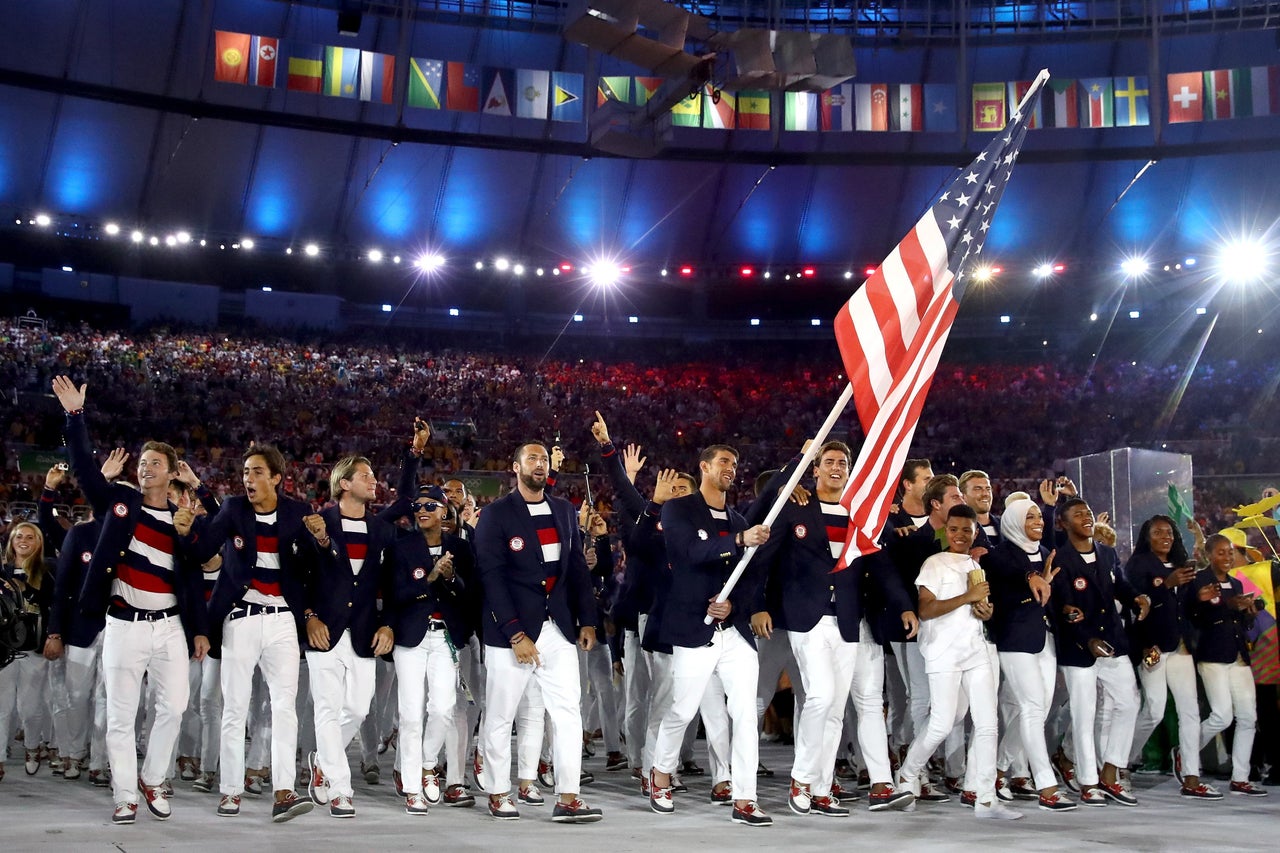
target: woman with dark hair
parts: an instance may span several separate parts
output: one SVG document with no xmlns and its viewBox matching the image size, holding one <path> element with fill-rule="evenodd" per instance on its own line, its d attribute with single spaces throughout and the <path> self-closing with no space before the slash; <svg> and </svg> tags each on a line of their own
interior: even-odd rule
<svg viewBox="0 0 1280 853">
<path fill-rule="evenodd" d="M 1134 552 L 1125 566 L 1125 574 L 1135 589 L 1148 595 L 1152 602 L 1148 619 L 1132 624 L 1132 648 L 1141 656 L 1138 669 L 1144 701 L 1135 730 L 1130 759 L 1131 765 L 1139 762 L 1146 742 L 1164 716 L 1168 693 L 1172 692 L 1178 717 L 1179 743 L 1171 752 L 1174 771 L 1181 784 L 1181 796 L 1202 799 L 1222 799 L 1222 794 L 1199 779 L 1199 740 L 1200 725 L 1195 664 L 1188 643 L 1191 632 L 1188 607 L 1190 584 L 1195 572 L 1174 521 L 1166 515 L 1156 515 L 1144 522 L 1135 543 Z"/>
<path fill-rule="evenodd" d="M 15 713 L 24 734 L 26 774 L 36 774 L 52 735 L 52 722 L 49 706 L 49 662 L 41 656 L 45 641 L 43 634 L 53 596 L 54 567 L 44 556 L 44 537 L 38 525 L 24 521 L 11 527 L 0 570 L 0 583 L 12 594 L 16 595 L 26 610 L 38 609 L 40 613 L 39 627 L 40 635 L 20 650 L 26 652 L 0 671 L 0 737 L 6 745 L 13 735 L 12 723 Z M 4 753 L 0 750 L 0 780 L 4 774 Z"/>
</svg>

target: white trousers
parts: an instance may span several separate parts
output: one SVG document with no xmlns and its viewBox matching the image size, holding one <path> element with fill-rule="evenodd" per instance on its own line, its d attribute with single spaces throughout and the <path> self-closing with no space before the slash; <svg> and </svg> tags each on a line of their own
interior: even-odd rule
<svg viewBox="0 0 1280 853">
<path fill-rule="evenodd" d="M 348 630 L 333 642 L 330 651 L 306 651 L 317 748 L 317 760 L 326 779 L 332 797 L 353 795 L 350 767 L 346 750 L 368 712 L 375 687 L 375 659 L 356 656 Z"/>
<path fill-rule="evenodd" d="M 852 686 L 858 644 L 846 642 L 841 636 L 835 615 L 828 615 L 821 618 L 814 628 L 806 632 L 787 631 L 805 693 L 805 703 L 794 725 L 795 744 L 792 777 L 796 782 L 809 785 L 814 796 L 829 796 L 836 755 L 839 745 L 845 709 Z"/>
<path fill-rule="evenodd" d="M 26 748 L 34 752 L 42 742 L 48 742 L 51 730 L 47 701 L 48 676 L 47 661 L 36 650 L 14 660 L 0 671 L 0 735 L 6 748 L 19 726 L 23 729 Z M 0 749 L 0 764 L 5 757 Z"/>
<path fill-rule="evenodd" d="M 1163 654 L 1154 667 L 1139 665 L 1138 670 L 1143 699 L 1128 760 L 1130 765 L 1139 762 L 1149 737 L 1164 718 L 1168 695 L 1172 693 L 1178 720 L 1178 738 L 1181 755 L 1183 776 L 1200 776 L 1200 719 L 1194 657 L 1184 651 Z"/>
<path fill-rule="evenodd" d="M 759 659 L 757 653 L 734 628 L 714 632 L 710 644 L 696 648 L 674 647 L 672 657 L 672 702 L 658 729 L 654 750 L 653 768 L 666 774 L 679 771 L 679 752 L 686 728 L 703 704 L 711 678 L 717 675 L 721 681 L 728 716 L 732 722 L 730 776 L 734 799 L 754 800 L 756 796 L 756 772 L 759 762 L 759 738 L 756 714 L 756 697 L 759 680 Z M 710 740 L 710 722 L 703 716 Z"/>
<path fill-rule="evenodd" d="M 222 716 L 221 661 L 207 655 L 201 660 L 190 660 L 188 669 L 189 697 L 188 708 L 183 718 L 178 750 L 179 756 L 199 758 L 201 772 L 213 772 L 218 767 Z"/>
<path fill-rule="evenodd" d="M 106 743 L 115 802 L 138 803 L 138 778 L 148 785 L 160 785 L 167 777 L 179 734 L 182 715 L 187 707 L 189 696 L 187 645 L 180 618 L 172 616 L 153 622 L 131 622 L 108 616 L 104 630 L 102 663 L 107 705 Z M 140 776 L 136 750 L 135 725 L 144 674 L 155 702 L 153 722 Z"/>
<path fill-rule="evenodd" d="M 1045 732 L 1047 716 L 1052 703 L 1057 675 L 1056 657 L 1053 637 L 1046 636 L 1045 646 L 1039 653 L 999 652 L 999 663 L 1006 687 L 1005 694 L 1011 701 L 1006 705 L 1005 734 L 1000 740 L 997 765 L 1007 771 L 1024 754 L 1036 788 L 1042 790 L 1056 786 L 1057 781 L 1049 759 Z"/>
<path fill-rule="evenodd" d="M 221 678 L 223 706 L 221 722 L 220 789 L 221 794 L 239 796 L 243 792 L 245 777 L 245 731 L 252 694 L 254 667 L 261 671 L 270 699 L 271 779 L 277 790 L 292 789 L 298 729 L 296 704 L 299 674 L 299 644 L 296 623 L 291 612 L 256 614 L 225 622 L 223 632 Z"/>
<path fill-rule="evenodd" d="M 447 774 L 446 785 L 462 784 L 464 772 L 465 734 L 457 724 L 458 719 L 465 720 L 465 715 L 458 711 L 464 700 L 457 686 L 457 672 L 445 633 L 440 629 L 426 632 L 421 643 L 413 647 L 397 646 L 394 654 L 397 688 L 399 723 L 397 758 L 403 788 L 406 794 L 421 793 L 422 770 L 436 768 L 442 747 L 446 752 Z"/>
<path fill-rule="evenodd" d="M 930 712 L 930 681 L 925 670 L 924 659 L 917 642 L 891 643 L 893 649 L 896 663 L 907 692 L 907 718 L 902 727 L 904 742 L 912 743 L 927 729 Z"/>
<path fill-rule="evenodd" d="M 962 693 L 967 699 L 968 712 L 973 722 L 973 735 L 965 786 L 976 793 L 978 803 L 991 803 L 994 799 L 998 720 L 997 707 L 997 691 L 994 667 L 989 659 L 969 670 L 928 673 L 930 701 L 927 725 L 922 735 L 918 732 L 900 769 L 903 778 L 913 782 L 923 771 L 929 759 L 963 717 Z"/>
<path fill-rule="evenodd" d="M 1201 726 L 1199 743 L 1202 748 L 1235 720 L 1235 731 L 1232 748 L 1232 782 L 1247 782 L 1249 777 L 1251 756 L 1257 719 L 1255 686 L 1251 668 L 1238 658 L 1233 664 L 1203 663 L 1197 664 L 1211 711 L 1210 716 Z"/>
<path fill-rule="evenodd" d="M 1138 693 L 1132 664 L 1127 657 L 1096 658 L 1093 667 L 1060 666 L 1068 690 L 1075 769 L 1081 786 L 1098 785 L 1098 761 L 1118 767 L 1125 767 L 1132 744 L 1138 709 Z M 1095 743 L 1095 725 L 1099 712 L 1099 690 L 1103 711 L 1109 722 Z"/>
<path fill-rule="evenodd" d="M 375 687 L 369 711 L 359 727 L 361 758 L 362 765 L 377 766 L 378 760 L 378 751 L 384 739 L 389 737 L 397 725 L 397 715 L 398 703 L 396 691 L 396 672 L 394 664 L 380 658 L 375 658 Z"/>
<path fill-rule="evenodd" d="M 647 698 L 646 723 L 641 767 L 646 774 L 654 765 L 654 750 L 660 725 L 670 708 L 674 693 L 672 654 L 644 651 L 644 657 L 648 665 L 651 680 L 650 691 Z M 724 703 L 718 695 L 717 702 L 704 704 L 699 710 L 703 718 L 712 722 L 707 727 L 707 740 L 714 776 L 716 762 L 722 756 L 727 756 L 729 748 L 728 731 L 728 718 Z M 686 729 L 681 745 L 680 758 L 681 762 L 693 759 L 693 748 L 697 732 L 697 720 L 692 720 Z M 717 742 L 713 733 L 723 733 L 723 742 Z"/>
<path fill-rule="evenodd" d="M 857 718 L 858 752 L 872 784 L 893 782 L 888 753 L 888 731 L 884 713 L 885 657 L 883 647 L 875 642 L 865 618 L 860 624 L 860 641 L 855 644 L 855 664 L 852 681 L 852 699 Z"/>
<path fill-rule="evenodd" d="M 101 668 L 103 632 L 99 633 L 88 647 L 64 645 L 64 658 L 66 662 L 65 682 L 68 695 L 68 711 L 66 719 L 66 754 L 77 761 L 88 756 L 90 769 L 101 771 L 107 768 L 105 736 L 106 726 L 106 700 Z"/>
<path fill-rule="evenodd" d="M 611 651 L 606 643 L 598 642 L 589 653 L 579 650 L 580 666 L 580 679 L 582 683 L 582 715 L 584 731 L 595 731 L 591 721 L 598 721 L 607 753 L 622 752 L 623 741 L 622 732 L 622 718 L 617 691 L 613 683 Z"/>
<path fill-rule="evenodd" d="M 651 688 L 651 678 L 647 659 L 641 647 L 641 633 L 627 629 L 624 635 L 624 682 L 625 696 L 624 729 L 626 736 L 626 748 L 629 765 L 633 768 L 644 767 L 643 756 L 646 738 L 648 699 Z M 646 620 L 647 616 L 641 615 L 640 620 Z"/>
<path fill-rule="evenodd" d="M 481 784 L 484 791 L 491 795 L 510 791 L 511 747 L 511 728 L 527 686 L 532 679 L 540 688 L 545 709 L 551 720 L 556 794 L 578 794 L 582 751 L 581 692 L 576 645 L 565 638 L 553 621 L 547 620 L 543 625 L 536 644 L 541 665 L 517 663 L 513 649 L 490 646 L 486 648 L 486 706 L 481 723 L 480 744 L 484 760 Z"/>
</svg>

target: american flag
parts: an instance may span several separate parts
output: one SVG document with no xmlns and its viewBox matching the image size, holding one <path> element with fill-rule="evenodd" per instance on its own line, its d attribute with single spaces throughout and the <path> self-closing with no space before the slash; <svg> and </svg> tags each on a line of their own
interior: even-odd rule
<svg viewBox="0 0 1280 853">
<path fill-rule="evenodd" d="M 1007 125 L 947 189 L 845 305 L 834 321 L 835 334 L 865 438 L 841 501 L 851 515 L 848 535 L 836 572 L 845 568 L 856 558 L 876 551 L 926 396 L 973 267 L 978 264 L 997 207 L 1023 143 L 1029 117 L 1035 110 L 1047 72 L 1042 71 L 1032 92 Z"/>
</svg>

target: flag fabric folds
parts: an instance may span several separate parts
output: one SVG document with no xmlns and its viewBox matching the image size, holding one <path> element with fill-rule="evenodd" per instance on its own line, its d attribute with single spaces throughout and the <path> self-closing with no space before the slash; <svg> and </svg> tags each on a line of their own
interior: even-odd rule
<svg viewBox="0 0 1280 853">
<path fill-rule="evenodd" d="M 734 94 L 727 91 L 716 90 L 710 83 L 704 86 L 702 126 L 706 128 L 717 129 L 731 129 L 735 127 L 736 104 L 737 100 Z"/>
<path fill-rule="evenodd" d="M 447 62 L 446 107 L 450 110 L 478 112 L 480 108 L 480 67 L 472 64 L 459 62 Z"/>
<path fill-rule="evenodd" d="M 855 84 L 855 129 L 859 131 L 888 131 L 888 88 L 886 84 Z"/>
<path fill-rule="evenodd" d="M 631 103 L 631 92 L 632 78 L 627 76 L 603 76 L 598 78 L 597 93 L 597 106 L 603 106 L 606 101 L 614 100 L 624 103 Z"/>
<path fill-rule="evenodd" d="M 1013 121 L 998 134 L 948 188 L 844 306 L 835 319 L 835 335 L 865 438 L 841 502 L 851 515 L 845 546 L 835 571 L 847 568 L 856 558 L 876 551 L 925 399 L 969 278 L 968 264 L 979 257 L 997 207 L 1026 135 L 1026 113 L 1014 112 Z M 1036 90 L 1025 110 L 1033 110 L 1041 90 Z M 1004 85 L 995 83 L 999 101 L 1003 105 Z"/>
<path fill-rule="evenodd" d="M 1047 85 L 1047 90 L 1041 100 L 1042 114 L 1045 127 L 1062 128 L 1076 128 L 1080 126 L 1079 98 L 1077 82 L 1073 79 L 1052 79 Z"/>
<path fill-rule="evenodd" d="M 819 100 L 819 126 L 821 131 L 840 131 L 845 132 L 854 130 L 855 99 L 854 94 L 854 84 L 844 83 L 821 93 Z"/>
<path fill-rule="evenodd" d="M 287 68 L 287 90 L 321 94 L 324 71 L 324 48 L 317 45 L 291 43 Z"/>
<path fill-rule="evenodd" d="M 552 120 L 566 122 L 579 122 L 583 120 L 584 112 L 584 76 L 574 72 L 552 72 L 551 77 L 550 116 Z"/>
<path fill-rule="evenodd" d="M 215 80 L 230 83 L 247 84 L 252 36 L 235 32 L 215 31 Z"/>
<path fill-rule="evenodd" d="M 515 86 L 516 116 L 523 118 L 544 119 L 548 117 L 550 98 L 550 71 L 521 69 L 516 71 Z"/>
<path fill-rule="evenodd" d="M 925 132 L 955 132 L 957 128 L 956 95 L 956 87 L 951 84 L 924 84 L 924 106 L 925 110 L 924 127 Z"/>
<path fill-rule="evenodd" d="M 395 58 L 389 55 L 374 52 L 362 51 L 360 57 L 360 100 L 389 104 L 393 102 L 394 96 Z"/>
<path fill-rule="evenodd" d="M 1114 77 L 1114 89 L 1115 127 L 1143 126 L 1149 126 L 1149 89 L 1147 77 Z"/>
<path fill-rule="evenodd" d="M 1005 99 L 1005 87 L 1003 83 L 975 83 L 972 87 L 972 130 L 978 132 L 994 132 L 1003 129 L 1006 124 Z"/>
<path fill-rule="evenodd" d="M 421 58 L 411 58 L 408 89 L 408 106 L 439 110 L 442 106 L 440 96 L 442 91 L 444 68 L 444 64 L 441 60 Z"/>
<path fill-rule="evenodd" d="M 1032 85 L 1032 81 L 1010 81 L 1006 83 L 1008 99 L 1008 108 L 1011 112 L 1015 109 Z M 1044 126 L 1041 106 L 1038 101 L 1036 107 L 1027 118 L 1027 129 L 1038 129 Z"/>
<path fill-rule="evenodd" d="M 1088 78 L 1079 80 L 1080 108 L 1080 126 L 1090 128 L 1105 128 L 1114 126 L 1113 80 L 1109 78 Z"/>
<path fill-rule="evenodd" d="M 771 100 L 769 91 L 755 90 L 743 90 L 738 93 L 737 100 L 737 125 L 739 129 L 760 130 L 769 130 L 771 126 Z"/>
<path fill-rule="evenodd" d="M 1201 122 L 1204 117 L 1204 78 L 1199 72 L 1167 74 L 1167 88 L 1169 99 L 1168 109 L 1169 123 Z"/>
<path fill-rule="evenodd" d="M 330 46 L 325 46 L 324 51 L 324 61 L 322 93 L 328 96 L 356 99 L 359 94 L 358 88 L 360 57 L 359 49 Z"/>
<path fill-rule="evenodd" d="M 784 129 L 791 131 L 816 131 L 818 127 L 818 109 L 817 94 L 808 92 L 784 92 Z"/>
</svg>

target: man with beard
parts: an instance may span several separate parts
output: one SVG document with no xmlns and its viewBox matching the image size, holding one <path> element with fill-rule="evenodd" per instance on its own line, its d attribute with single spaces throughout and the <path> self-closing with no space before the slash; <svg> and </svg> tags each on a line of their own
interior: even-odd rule
<svg viewBox="0 0 1280 853">
<path fill-rule="evenodd" d="M 596 644 L 596 608 L 581 535 L 572 503 L 546 493 L 551 457 L 542 443 L 526 443 L 517 449 L 511 470 L 517 477 L 517 489 L 488 506 L 481 515 L 475 533 L 477 565 L 483 589 L 483 638 L 486 646 L 487 704 L 481 725 L 480 750 L 484 757 L 480 783 L 488 795 L 490 816 L 510 821 L 519 817 L 510 795 L 511 724 L 531 678 L 536 682 L 552 722 L 555 783 L 559 798 L 551 820 L 567 824 L 600 821 L 602 810 L 590 807 L 578 796 L 582 752 L 581 688 L 577 655 L 572 638 L 586 651 Z"/>
</svg>

